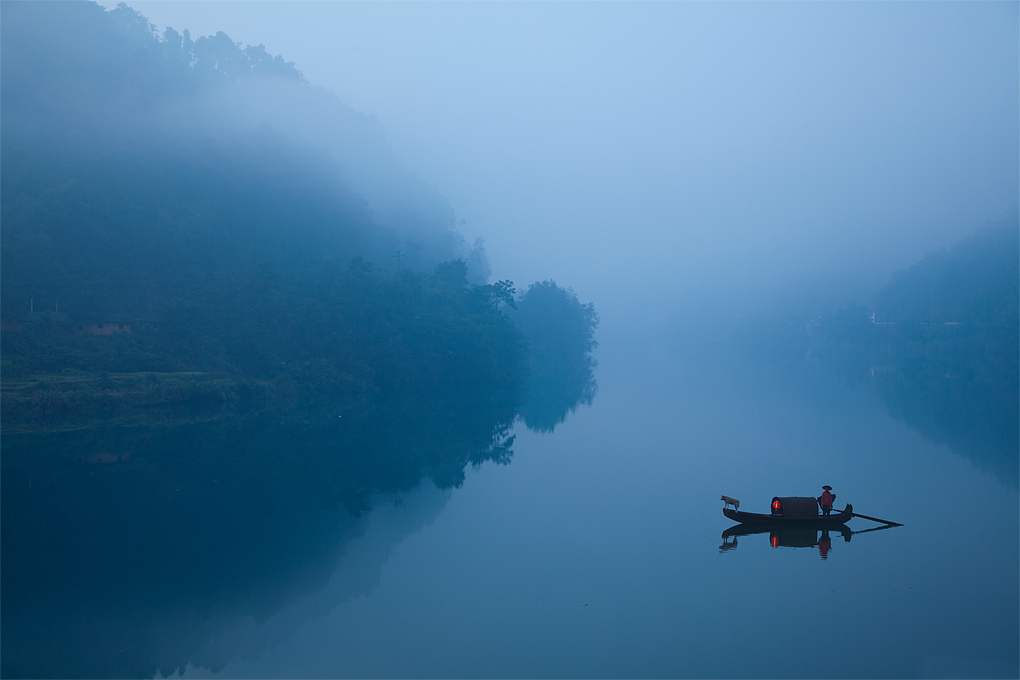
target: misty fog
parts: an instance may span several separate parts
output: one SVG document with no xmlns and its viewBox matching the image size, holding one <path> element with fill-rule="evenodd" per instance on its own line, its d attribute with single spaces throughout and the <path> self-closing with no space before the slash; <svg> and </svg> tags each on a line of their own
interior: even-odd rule
<svg viewBox="0 0 1020 680">
<path fill-rule="evenodd" d="M 348 105 L 375 118 L 399 159 L 447 198 L 469 239 L 484 237 L 495 277 L 530 281 L 548 276 L 621 313 L 638 307 L 646 318 L 691 310 L 769 308 L 823 311 L 833 304 L 866 303 L 893 271 L 1017 211 L 1018 189 L 1017 7 L 1008 3 L 967 4 L 605 3 L 247 3 L 140 2 L 135 6 L 160 28 L 171 26 L 203 35 L 224 31 L 235 41 L 259 45 L 294 62 L 311 83 L 331 90 Z"/>
</svg>

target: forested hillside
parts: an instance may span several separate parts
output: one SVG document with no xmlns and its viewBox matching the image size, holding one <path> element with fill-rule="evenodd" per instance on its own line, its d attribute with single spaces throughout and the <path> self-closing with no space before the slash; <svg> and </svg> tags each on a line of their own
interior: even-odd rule
<svg viewBox="0 0 1020 680">
<path fill-rule="evenodd" d="M 458 256 L 477 261 L 454 228 L 454 211 L 436 190 L 403 168 L 393 156 L 375 119 L 345 106 L 334 94 L 305 82 L 294 64 L 268 54 L 262 46 L 240 46 L 223 33 L 194 39 L 169 28 L 160 35 L 144 17 L 123 5 L 109 12 L 90 2 L 18 3 L 3 7 L 3 152 L 30 151 L 29 158 L 41 157 L 29 176 L 41 180 L 39 172 L 82 180 L 81 170 L 99 174 L 84 189 L 124 188 L 139 217 L 166 220 L 191 234 L 196 221 L 217 220 L 225 213 L 238 225 L 264 226 L 271 218 L 287 219 L 289 229 L 309 233 L 321 231 L 324 221 L 340 222 L 343 238 L 370 259 L 392 256 L 395 244 L 403 246 L 405 263 L 425 268 Z M 357 241 L 360 223 L 370 211 L 374 227 L 372 244 Z M 200 187 L 206 190 L 182 207 L 179 197 Z M 50 191 L 67 190 L 51 182 Z"/>
<path fill-rule="evenodd" d="M 422 201 L 423 187 L 394 163 L 379 131 L 369 119 L 347 109 L 330 94 L 305 84 L 293 66 L 259 48 L 241 48 L 223 34 L 194 41 L 169 29 L 159 37 L 141 16 L 124 6 L 108 13 L 92 3 L 22 3 L 4 7 L 3 74 L 3 189 L 4 314 L 59 308 L 76 315 L 118 312 L 149 312 L 267 261 L 287 276 L 305 272 L 326 261 L 362 256 L 392 270 L 398 250 L 404 265 L 426 270 L 449 258 L 473 259 L 453 227 L 453 210 Z M 390 195 L 380 203 L 409 205 L 416 218 L 413 226 L 386 223 L 350 181 L 370 174 L 365 189 Z M 306 121 L 309 117 L 330 121 L 319 139 Z"/>
<path fill-rule="evenodd" d="M 148 420 L 138 409 L 230 413 L 258 408 L 302 408 L 325 399 L 343 405 L 395 394 L 471 392 L 511 410 L 525 399 L 528 341 L 507 314 L 517 303 L 512 282 L 489 284 L 483 244 L 469 248 L 454 226 L 454 212 L 436 191 L 396 163 L 377 124 L 304 80 L 294 64 L 257 47 L 237 45 L 224 34 L 195 38 L 169 28 L 159 34 L 142 15 L 123 5 L 109 12 L 91 2 L 3 4 L 2 10 L 2 345 L 5 432 L 76 428 L 96 422 L 134 424 Z M 573 343 L 581 362 L 589 355 L 595 316 L 582 328 L 549 310 L 546 323 L 589 340 Z M 531 350 L 541 353 L 544 340 L 537 336 Z"/>
</svg>

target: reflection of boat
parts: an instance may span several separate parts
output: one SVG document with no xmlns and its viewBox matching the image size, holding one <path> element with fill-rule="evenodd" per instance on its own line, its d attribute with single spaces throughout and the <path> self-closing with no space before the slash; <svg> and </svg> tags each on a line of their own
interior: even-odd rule
<svg viewBox="0 0 1020 680">
<path fill-rule="evenodd" d="M 854 533 L 849 528 L 842 524 L 831 527 L 808 527 L 784 525 L 749 524 L 740 524 L 728 528 L 722 534 L 723 539 L 764 533 L 768 533 L 790 538 L 790 547 L 794 547 L 795 538 L 799 533 L 808 532 L 812 535 L 819 530 L 828 531 L 828 530 L 837 531 L 849 542 L 849 536 Z M 808 547 L 815 544 L 813 540 Z M 788 545 L 784 541 L 782 545 Z"/>
<path fill-rule="evenodd" d="M 725 530 L 722 535 L 723 542 L 719 549 L 721 553 L 737 548 L 737 537 L 759 534 L 769 534 L 769 544 L 774 548 L 785 547 L 802 548 L 822 547 L 822 557 L 825 558 L 831 545 L 829 534 L 830 529 L 834 532 L 838 531 L 846 543 L 850 542 L 853 532 L 843 524 L 815 526 L 783 524 L 748 523 L 736 525 Z"/>
</svg>

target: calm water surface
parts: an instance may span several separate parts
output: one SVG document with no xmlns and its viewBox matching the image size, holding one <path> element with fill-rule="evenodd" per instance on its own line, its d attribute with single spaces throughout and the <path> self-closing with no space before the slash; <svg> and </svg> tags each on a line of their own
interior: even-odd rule
<svg viewBox="0 0 1020 680">
<path fill-rule="evenodd" d="M 168 552 L 147 554 L 141 579 L 118 573 L 118 555 L 95 555 L 118 545 L 115 537 L 69 553 L 101 582 L 52 583 L 76 572 L 74 567 L 26 569 L 27 551 L 5 542 L 4 569 L 26 595 L 4 609 L 5 674 L 123 675 L 182 671 L 188 677 L 1018 677 L 1019 632 L 1018 482 L 1009 467 L 974 463 L 896 420 L 871 385 L 851 384 L 813 372 L 709 367 L 654 349 L 623 352 L 609 339 L 600 350 L 599 392 L 592 406 L 581 406 L 551 433 L 535 433 L 517 423 L 511 464 L 469 467 L 462 487 L 442 491 L 427 483 L 408 493 L 376 495 L 358 516 L 298 493 L 275 499 L 249 530 L 226 527 L 207 531 L 202 513 L 160 518 L 150 530 L 167 533 Z M 772 538 L 769 533 L 726 537 L 720 493 L 740 499 L 744 510 L 766 512 L 772 495 L 819 495 L 822 483 L 834 486 L 838 507 L 850 501 L 857 511 L 902 522 L 903 527 L 846 536 L 832 531 L 828 550 L 816 533 Z M 43 562 L 61 553 L 66 536 L 48 536 Z M 118 528 L 145 496 L 118 504 Z M 9 497 L 4 504 L 4 530 L 18 520 Z M 877 525 L 855 518 L 848 526 L 858 532 Z M 102 517 L 95 517 L 93 531 L 103 534 Z M 14 586 L 5 572 L 5 601 Z"/>
</svg>

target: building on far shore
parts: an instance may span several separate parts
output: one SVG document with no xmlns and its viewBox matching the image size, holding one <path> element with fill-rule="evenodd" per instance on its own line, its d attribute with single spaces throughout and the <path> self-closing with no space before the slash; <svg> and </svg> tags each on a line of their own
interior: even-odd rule
<svg viewBox="0 0 1020 680">
<path fill-rule="evenodd" d="M 145 315 L 117 313 L 112 313 L 101 316 L 95 316 L 90 320 L 81 320 L 73 325 L 73 329 L 76 333 L 86 335 L 111 335 L 119 333 L 133 334 L 134 328 L 139 324 L 145 325 L 158 326 L 162 318 L 158 315 Z"/>
<path fill-rule="evenodd" d="M 77 318 L 65 312 L 50 311 L 44 312 L 34 310 L 23 314 L 0 317 L 0 329 L 5 333 L 35 332 L 38 328 L 43 327 L 64 333 L 71 332 L 81 335 L 93 335 L 106 336 L 120 333 L 133 334 L 138 324 L 154 326 L 158 326 L 161 320 L 161 316 L 117 313 L 101 315 L 93 315 L 89 318 Z"/>
<path fill-rule="evenodd" d="M 107 322 L 87 323 L 81 323 L 76 325 L 76 332 L 87 335 L 111 335 L 115 333 L 123 333 L 132 334 L 132 327 L 131 323 L 116 321 L 105 321 Z"/>
</svg>

